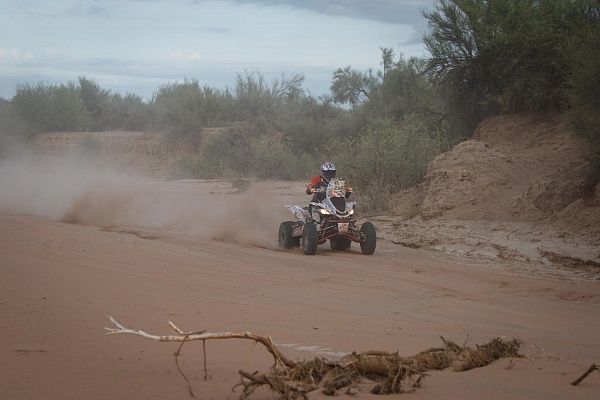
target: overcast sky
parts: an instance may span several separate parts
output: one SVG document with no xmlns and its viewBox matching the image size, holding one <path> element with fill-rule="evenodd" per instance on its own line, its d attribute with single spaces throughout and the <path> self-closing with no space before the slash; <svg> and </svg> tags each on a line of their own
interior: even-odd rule
<svg viewBox="0 0 600 400">
<path fill-rule="evenodd" d="M 428 25 L 420 11 L 433 8 L 434 0 L 224 0 L 215 1 L 193 0 L 0 0 L 0 96 L 8 100 L 14 96 L 17 83 L 66 83 L 84 76 L 97 82 L 102 88 L 123 94 L 130 92 L 149 99 L 162 84 L 195 78 L 203 85 L 219 89 L 233 87 L 237 73 L 259 71 L 270 80 L 284 74 L 304 73 L 306 77 L 304 88 L 317 96 L 328 92 L 333 71 L 349 65 L 358 70 L 381 69 L 381 47 L 390 47 L 407 56 L 423 56 L 427 54 L 421 39 Z"/>
</svg>

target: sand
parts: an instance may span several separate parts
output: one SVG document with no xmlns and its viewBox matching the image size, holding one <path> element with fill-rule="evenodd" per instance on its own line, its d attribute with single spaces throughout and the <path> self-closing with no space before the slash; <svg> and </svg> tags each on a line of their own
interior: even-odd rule
<svg viewBox="0 0 600 400">
<path fill-rule="evenodd" d="M 506 262 L 468 259 L 454 254 L 406 248 L 381 239 L 374 255 L 365 257 L 355 245 L 348 253 L 333 252 L 323 244 L 315 256 L 306 256 L 298 249 L 283 252 L 277 248 L 276 226 L 287 217 L 282 205 L 305 201 L 300 184 L 269 182 L 241 194 L 222 181 L 105 180 L 101 188 L 96 185 L 62 204 L 62 218 L 6 213 L 0 217 L 0 347 L 0 392 L 5 399 L 140 399 L 191 398 L 186 383 L 175 365 L 176 343 L 161 343 L 130 335 L 105 335 L 104 327 L 112 327 L 108 315 L 128 327 L 159 334 L 172 334 L 168 320 L 188 331 L 250 332 L 271 337 L 287 358 L 302 360 L 319 356 L 335 359 L 352 351 L 385 350 L 408 356 L 441 344 L 440 336 L 473 347 L 496 337 L 523 340 L 525 359 L 503 359 L 486 367 L 464 372 L 432 371 L 420 389 L 401 398 L 426 399 L 484 398 L 489 399 L 597 399 L 600 393 L 600 373 L 595 372 L 577 386 L 569 385 L 593 363 L 599 361 L 600 293 L 595 279 L 554 277 Z M 198 399 L 238 399 L 241 390 L 231 391 L 239 380 L 238 370 L 267 372 L 273 361 L 263 348 L 243 339 L 206 342 L 207 380 L 204 375 L 202 344 L 198 342 L 186 343 L 178 360 Z M 366 383 L 354 398 L 373 398 Z M 275 395 L 257 391 L 253 399 L 274 399 Z M 92 198 L 107 207 L 89 207 Z M 327 397 L 314 391 L 309 398 L 320 399 Z"/>
</svg>

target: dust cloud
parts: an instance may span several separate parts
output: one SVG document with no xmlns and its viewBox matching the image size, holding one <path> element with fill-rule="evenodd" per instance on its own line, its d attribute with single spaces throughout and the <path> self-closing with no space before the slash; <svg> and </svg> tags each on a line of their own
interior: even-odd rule
<svg viewBox="0 0 600 400">
<path fill-rule="evenodd" d="M 237 193 L 229 182 L 186 180 L 169 182 L 135 176 L 95 165 L 80 157 L 42 158 L 23 151 L 0 161 L 0 215 L 30 215 L 61 222 L 96 226 L 100 228 L 151 230 L 155 232 L 168 232 L 193 238 L 211 239 L 265 248 L 277 248 L 277 229 L 282 220 L 294 219 L 282 206 L 298 200 L 307 202 L 302 196 L 302 190 L 289 183 L 256 183 L 242 193 Z"/>
</svg>

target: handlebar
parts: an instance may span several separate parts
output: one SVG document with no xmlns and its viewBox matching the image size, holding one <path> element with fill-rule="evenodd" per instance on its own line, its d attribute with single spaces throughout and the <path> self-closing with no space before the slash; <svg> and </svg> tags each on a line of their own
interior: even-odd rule
<svg viewBox="0 0 600 400">
<path fill-rule="evenodd" d="M 326 187 L 324 186 L 316 188 L 311 188 L 310 191 L 312 193 L 325 193 L 326 191 Z M 349 187 L 345 190 L 350 193 L 354 191 L 351 189 L 353 188 Z"/>
</svg>

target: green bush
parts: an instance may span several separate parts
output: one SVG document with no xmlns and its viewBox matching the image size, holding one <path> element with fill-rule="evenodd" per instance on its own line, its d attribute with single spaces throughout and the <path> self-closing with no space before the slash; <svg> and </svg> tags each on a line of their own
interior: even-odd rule
<svg viewBox="0 0 600 400">
<path fill-rule="evenodd" d="M 26 130 L 24 125 L 22 121 L 18 116 L 15 108 L 12 102 L 9 101 L 2 98 L 0 98 L 0 135 L 3 139 L 7 136 L 18 137 L 26 135 Z"/>
<path fill-rule="evenodd" d="M 312 154 L 316 153 L 321 146 L 326 142 L 325 137 L 326 134 L 321 124 L 310 118 L 304 118 L 302 119 L 292 120 L 285 126 L 285 136 L 291 146 L 299 152 L 304 152 Z"/>
<path fill-rule="evenodd" d="M 55 85 L 46 84 L 41 82 L 35 85 L 27 84 L 17 84 L 16 93 L 11 102 L 14 106 L 18 116 L 26 125 L 28 132 L 32 133 L 66 131 L 79 131 L 86 130 L 91 124 L 91 118 L 85 104 L 79 95 L 79 90 L 74 83 Z"/>
<path fill-rule="evenodd" d="M 596 24 L 590 24 L 581 27 L 578 37 L 574 38 L 569 48 L 574 72 L 570 76 L 568 88 L 565 95 L 568 101 L 568 109 L 567 113 L 569 125 L 573 131 L 583 142 L 589 152 L 590 164 L 588 176 L 583 188 L 585 198 L 590 201 L 594 196 L 596 187 L 600 182 L 600 62 L 600 26 Z"/>
<path fill-rule="evenodd" d="M 129 93 L 124 96 L 117 94 L 111 94 L 107 104 L 107 108 L 103 122 L 101 126 L 103 130 L 145 131 L 154 129 L 151 109 L 149 104 L 145 103 L 141 97 L 134 94 Z"/>
<path fill-rule="evenodd" d="M 161 86 L 155 96 L 153 103 L 153 107 L 156 116 L 158 128 L 165 131 L 168 140 L 172 142 L 179 141 L 183 142 L 196 148 L 200 145 L 202 137 L 201 136 L 203 126 L 204 100 L 203 92 L 197 80 L 186 80 L 182 83 L 174 83 Z"/>
<path fill-rule="evenodd" d="M 390 119 L 374 120 L 356 137 L 335 141 L 330 144 L 328 149 L 332 159 L 338 170 L 338 175 L 347 178 L 354 189 L 364 211 L 371 212 L 389 210 L 391 195 L 405 188 L 418 184 L 425 176 L 428 163 L 436 156 L 449 148 L 449 144 L 443 136 L 435 132 L 429 132 L 418 122 L 409 123 L 404 128 L 398 128 Z"/>
<path fill-rule="evenodd" d="M 209 179 L 223 177 L 230 179 L 240 177 L 266 179 L 279 179 L 283 180 L 306 179 L 315 167 L 316 161 L 311 155 L 301 152 L 295 152 L 288 144 L 281 140 L 281 136 L 270 136 L 251 134 L 244 136 L 237 130 L 233 129 L 227 133 L 213 137 L 203 150 L 202 156 L 184 158 L 178 168 L 177 177 L 183 177 Z"/>
<path fill-rule="evenodd" d="M 471 132 L 484 117 L 511 113 L 546 111 L 555 111 L 565 105 L 564 90 L 569 87 L 569 79 L 576 61 L 569 46 L 574 45 L 585 52 L 589 50 L 588 45 L 580 36 L 581 29 L 600 26 L 600 8 L 597 0 L 534 1 L 530 0 L 439 0 L 434 3 L 434 11 L 423 12 L 431 31 L 424 36 L 424 42 L 431 55 L 428 59 L 427 69 L 430 79 L 440 86 L 449 114 L 448 118 L 454 137 L 459 137 L 461 132 Z"/>
</svg>

